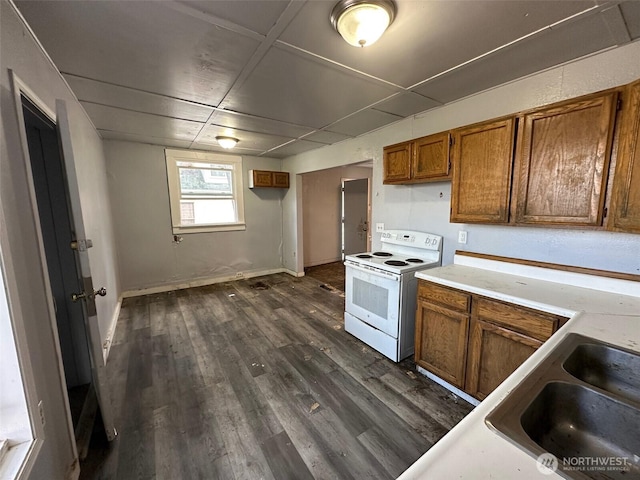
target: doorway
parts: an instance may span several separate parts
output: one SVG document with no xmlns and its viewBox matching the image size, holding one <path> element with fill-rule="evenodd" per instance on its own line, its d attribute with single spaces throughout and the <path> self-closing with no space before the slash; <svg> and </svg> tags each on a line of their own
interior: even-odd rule
<svg viewBox="0 0 640 480">
<path fill-rule="evenodd" d="M 369 230 L 369 178 L 362 178 L 364 179 L 343 180 L 342 185 L 342 258 L 343 261 L 346 255 L 361 253 L 369 250 L 368 246 L 370 237 Z"/>
<path fill-rule="evenodd" d="M 22 95 L 21 101 L 33 180 L 49 279 L 55 310 L 56 322 L 66 383 L 74 428 L 76 427 L 92 380 L 91 362 L 83 306 L 71 300 L 71 294 L 83 291 L 79 280 L 81 276 L 75 253 L 71 247 L 74 235 L 67 182 L 57 127 L 45 114 L 28 99 Z"/>
</svg>

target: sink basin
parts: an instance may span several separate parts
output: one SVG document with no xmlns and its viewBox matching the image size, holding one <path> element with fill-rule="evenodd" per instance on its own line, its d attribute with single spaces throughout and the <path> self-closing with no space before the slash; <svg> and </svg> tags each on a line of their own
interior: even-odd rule
<svg viewBox="0 0 640 480">
<path fill-rule="evenodd" d="M 564 363 L 564 369 L 572 375 L 585 382 L 624 398 L 640 403 L 640 356 L 603 344 L 582 344 L 577 346 Z"/>
<path fill-rule="evenodd" d="M 560 465 L 557 473 L 567 478 L 618 479 L 640 478 L 640 353 L 632 352 L 577 334 L 568 334 L 485 419 L 486 423 L 507 439 L 537 459 L 541 454 L 550 453 L 556 456 Z"/>
<path fill-rule="evenodd" d="M 554 454 L 558 459 L 582 457 L 593 458 L 608 458 L 613 457 L 627 459 L 619 470 L 593 471 L 594 475 L 606 473 L 606 478 L 638 478 L 640 474 L 640 466 L 634 457 L 640 453 L 640 410 L 585 386 L 562 382 L 549 382 L 545 386 L 520 417 L 521 425 L 527 436 L 545 451 Z M 589 471 L 586 476 L 591 476 Z"/>
</svg>

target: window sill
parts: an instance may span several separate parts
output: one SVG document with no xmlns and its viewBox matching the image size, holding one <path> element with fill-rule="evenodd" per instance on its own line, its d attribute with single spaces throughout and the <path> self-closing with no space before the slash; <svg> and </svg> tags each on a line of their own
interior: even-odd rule
<svg viewBox="0 0 640 480">
<path fill-rule="evenodd" d="M 36 446 L 39 442 L 33 441 L 28 441 L 9 447 L 6 451 L 0 463 L 0 480 L 26 478 L 31 468 L 32 462 L 28 461 L 36 455 Z"/>
<path fill-rule="evenodd" d="M 174 235 L 175 234 L 208 233 L 213 232 L 239 231 L 246 230 L 246 224 L 242 223 L 236 224 L 208 225 L 186 226 L 174 226 L 172 230 Z"/>
</svg>

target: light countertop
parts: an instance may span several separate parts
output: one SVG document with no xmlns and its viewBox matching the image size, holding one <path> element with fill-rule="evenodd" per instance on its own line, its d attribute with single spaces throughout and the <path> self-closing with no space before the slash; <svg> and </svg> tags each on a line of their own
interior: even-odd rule
<svg viewBox="0 0 640 480">
<path fill-rule="evenodd" d="M 569 333 L 575 332 L 635 351 L 640 352 L 640 284 L 628 280 L 606 279 L 589 275 L 552 271 L 545 269 L 456 256 L 455 264 L 417 272 L 418 278 L 465 291 L 568 317 L 570 320 L 464 419 L 399 477 L 400 480 L 419 479 L 544 479 L 563 478 L 557 474 L 547 475 L 540 473 L 535 459 L 515 444 L 504 438 L 485 424 L 485 418 L 557 345 Z"/>
</svg>

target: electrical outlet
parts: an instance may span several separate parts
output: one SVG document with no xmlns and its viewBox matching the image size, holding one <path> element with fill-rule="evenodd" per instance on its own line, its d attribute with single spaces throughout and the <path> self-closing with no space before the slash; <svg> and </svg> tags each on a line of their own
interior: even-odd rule
<svg viewBox="0 0 640 480">
<path fill-rule="evenodd" d="M 236 274 L 236 278 L 242 278 L 244 276 L 243 273 L 244 272 L 237 272 Z"/>
<path fill-rule="evenodd" d="M 376 223 L 376 232 L 383 232 L 384 230 L 384 223 Z"/>
<path fill-rule="evenodd" d="M 458 238 L 458 243 L 462 244 L 466 244 L 467 242 L 467 232 L 465 231 L 459 231 Z"/>
</svg>

